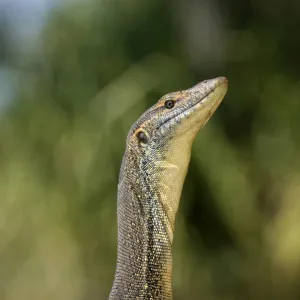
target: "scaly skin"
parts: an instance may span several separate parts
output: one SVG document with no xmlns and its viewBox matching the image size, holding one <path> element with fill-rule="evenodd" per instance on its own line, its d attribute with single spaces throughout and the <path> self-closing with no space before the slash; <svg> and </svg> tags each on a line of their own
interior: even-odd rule
<svg viewBox="0 0 300 300">
<path fill-rule="evenodd" d="M 168 94 L 161 98 L 155 105 L 145 112 L 131 128 L 127 138 L 126 149 L 121 167 L 118 190 L 118 252 L 116 273 L 109 300 L 118 299 L 161 299 L 168 300 L 172 299 L 172 258 L 171 247 L 173 238 L 175 218 L 181 195 L 183 183 L 188 169 L 193 141 L 198 132 L 210 118 L 221 102 L 227 91 L 227 78 L 222 77 L 204 81 L 190 89 Z"/>
</svg>

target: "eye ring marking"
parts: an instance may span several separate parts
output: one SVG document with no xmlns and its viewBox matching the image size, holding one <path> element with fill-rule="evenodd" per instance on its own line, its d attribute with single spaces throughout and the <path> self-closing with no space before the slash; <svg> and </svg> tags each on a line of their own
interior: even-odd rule
<svg viewBox="0 0 300 300">
<path fill-rule="evenodd" d="M 147 144 L 149 140 L 149 136 L 148 135 L 145 131 L 141 130 L 139 130 L 136 134 L 138 140 L 141 145 L 145 145 Z"/>
<path fill-rule="evenodd" d="M 175 101 L 173 100 L 166 100 L 164 103 L 165 108 L 170 109 L 172 109 L 175 105 Z"/>
</svg>

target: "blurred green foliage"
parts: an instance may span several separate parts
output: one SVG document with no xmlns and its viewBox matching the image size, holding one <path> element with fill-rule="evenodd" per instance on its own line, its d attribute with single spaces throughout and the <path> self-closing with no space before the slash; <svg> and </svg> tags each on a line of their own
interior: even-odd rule
<svg viewBox="0 0 300 300">
<path fill-rule="evenodd" d="M 200 80 L 218 76 L 228 76 L 229 92 L 218 111 L 196 140 L 189 172 L 184 189 L 175 231 L 173 281 L 175 299 L 291 299 L 300 299 L 300 158 L 300 95 L 299 64 L 300 38 L 297 33 L 300 25 L 300 5 L 294 1 L 231 1 L 156 0 L 112 0 L 108 1 L 73 1 L 60 6 L 51 13 L 40 39 L 41 49 L 39 59 L 28 57 L 21 63 L 16 99 L 1 118 L 0 137 L 0 299 L 15 300 L 53 299 L 76 300 L 107 299 L 113 279 L 116 259 L 116 201 L 118 174 L 128 129 L 141 113 L 165 93 L 186 88 Z"/>
</svg>

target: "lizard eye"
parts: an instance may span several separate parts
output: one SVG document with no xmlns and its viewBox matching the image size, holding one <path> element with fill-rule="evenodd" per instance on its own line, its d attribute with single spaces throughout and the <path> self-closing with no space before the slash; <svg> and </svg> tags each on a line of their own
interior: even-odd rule
<svg viewBox="0 0 300 300">
<path fill-rule="evenodd" d="M 145 132 L 141 130 L 142 131 L 137 132 L 137 137 L 140 143 L 143 144 L 147 144 L 148 142 L 148 137 Z"/>
<path fill-rule="evenodd" d="M 172 109 L 175 105 L 175 101 L 173 100 L 166 100 L 164 104 L 165 108 L 170 109 Z"/>
</svg>

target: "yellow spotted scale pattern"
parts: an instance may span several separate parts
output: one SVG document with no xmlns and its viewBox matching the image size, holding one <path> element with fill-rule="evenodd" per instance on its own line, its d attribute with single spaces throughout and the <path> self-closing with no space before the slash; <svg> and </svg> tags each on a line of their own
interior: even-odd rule
<svg viewBox="0 0 300 300">
<path fill-rule="evenodd" d="M 111 300 L 158 299 L 172 300 L 172 245 L 175 221 L 184 181 L 190 160 L 192 144 L 198 132 L 210 118 L 221 102 L 227 91 L 228 80 L 222 76 L 214 79 L 203 81 L 189 89 L 171 93 L 164 96 L 152 107 L 145 112 L 132 126 L 127 137 L 126 148 L 121 167 L 118 188 L 118 237 L 117 264 L 113 286 L 109 298 Z"/>
</svg>

